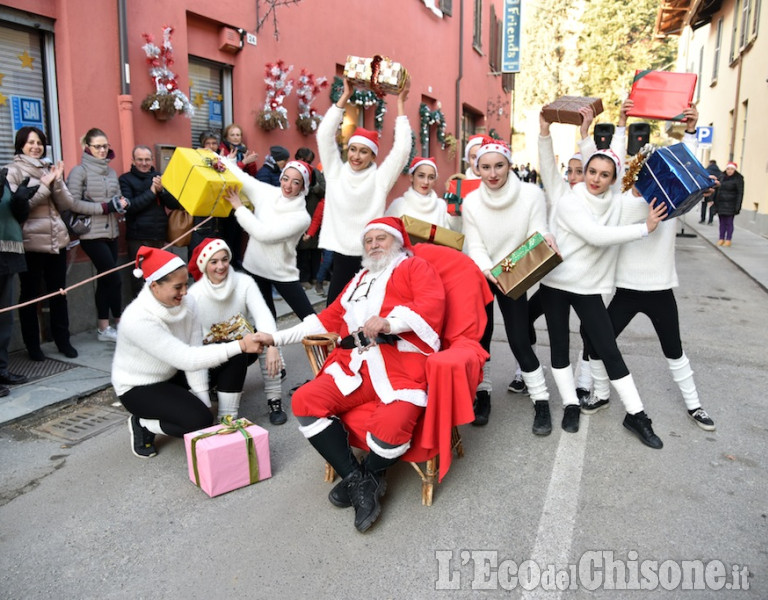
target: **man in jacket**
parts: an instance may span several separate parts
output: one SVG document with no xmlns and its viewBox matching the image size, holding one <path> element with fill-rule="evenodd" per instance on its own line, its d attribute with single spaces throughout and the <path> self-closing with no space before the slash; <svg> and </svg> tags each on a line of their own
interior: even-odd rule
<svg viewBox="0 0 768 600">
<path fill-rule="evenodd" d="M 255 176 L 257 180 L 278 187 L 280 186 L 280 175 L 282 170 L 290 157 L 289 151 L 285 147 L 276 145 L 270 147 L 270 153 L 265 159 L 263 166 L 257 172 Z"/>
<path fill-rule="evenodd" d="M 118 177 L 122 195 L 131 202 L 126 212 L 126 235 L 128 254 L 133 261 L 140 246 L 161 248 L 166 242 L 168 219 L 166 209 L 177 209 L 182 208 L 176 199 L 162 187 L 160 173 L 156 171 L 153 165 L 153 156 L 150 147 L 139 145 L 133 149 L 131 170 Z M 131 278 L 132 291 L 134 298 L 139 292 L 143 283 L 140 279 Z"/>
</svg>

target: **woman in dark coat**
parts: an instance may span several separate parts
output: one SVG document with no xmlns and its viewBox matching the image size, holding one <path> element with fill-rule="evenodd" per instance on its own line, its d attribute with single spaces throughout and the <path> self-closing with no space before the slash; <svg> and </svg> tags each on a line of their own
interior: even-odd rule
<svg viewBox="0 0 768 600">
<path fill-rule="evenodd" d="M 740 213 L 742 205 L 744 189 L 744 178 L 737 170 L 737 163 L 729 162 L 726 167 L 714 200 L 719 222 L 719 246 L 731 246 L 734 227 L 734 217 Z"/>
</svg>

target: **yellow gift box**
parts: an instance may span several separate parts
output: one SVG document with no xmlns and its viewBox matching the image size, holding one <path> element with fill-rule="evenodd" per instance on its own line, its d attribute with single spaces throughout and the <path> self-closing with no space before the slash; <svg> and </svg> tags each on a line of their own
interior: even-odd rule
<svg viewBox="0 0 768 600">
<path fill-rule="evenodd" d="M 233 188 L 240 193 L 242 183 L 228 170 L 221 172 L 213 165 L 220 164 L 220 158 L 214 152 L 204 149 L 176 148 L 162 176 L 163 187 L 179 201 L 189 214 L 196 217 L 228 217 L 233 207 L 225 198 L 226 188 Z"/>
<path fill-rule="evenodd" d="M 412 244 L 425 242 L 450 247 L 460 251 L 462 250 L 464 242 L 464 235 L 422 220 L 417 219 L 408 215 L 403 215 L 401 218 Z"/>
</svg>

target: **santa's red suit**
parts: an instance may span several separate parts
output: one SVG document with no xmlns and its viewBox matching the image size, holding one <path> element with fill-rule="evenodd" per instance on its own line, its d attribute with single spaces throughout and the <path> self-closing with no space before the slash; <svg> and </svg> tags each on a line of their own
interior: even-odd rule
<svg viewBox="0 0 768 600">
<path fill-rule="evenodd" d="M 440 349 L 439 333 L 442 329 L 445 301 L 443 285 L 435 269 L 426 260 L 403 253 L 377 274 L 364 269 L 356 274 L 338 298 L 317 316 L 311 314 L 299 326 L 273 334 L 277 345 L 299 341 L 306 335 L 335 331 L 343 338 L 361 328 L 371 316 L 381 316 L 389 321 L 392 332 L 400 338 L 395 345 L 377 344 L 366 350 L 336 348 L 329 356 L 317 377 L 297 390 L 292 399 L 292 410 L 297 417 L 327 417 L 342 414 L 355 406 L 377 400 L 380 405 L 373 414 L 368 432 L 388 444 L 399 445 L 409 442 L 413 428 L 427 402 L 425 365 L 427 357 Z M 302 432 L 309 438 L 315 433 L 311 426 Z"/>
</svg>

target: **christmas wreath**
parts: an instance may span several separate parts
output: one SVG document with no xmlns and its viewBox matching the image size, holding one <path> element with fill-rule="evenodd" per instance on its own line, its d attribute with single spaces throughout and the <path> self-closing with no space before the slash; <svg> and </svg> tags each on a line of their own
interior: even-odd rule
<svg viewBox="0 0 768 600">
<path fill-rule="evenodd" d="M 426 149 L 429 139 L 429 131 L 431 126 L 437 124 L 437 138 L 441 145 L 441 149 L 445 149 L 446 143 L 445 118 L 439 102 L 436 110 L 431 111 L 425 103 L 421 103 L 419 108 L 420 122 L 420 139 L 422 147 Z"/>
<path fill-rule="evenodd" d="M 295 81 L 287 78 L 294 66 L 286 66 L 281 59 L 273 63 L 267 63 L 265 67 L 265 82 L 267 91 L 264 106 L 257 116 L 257 125 L 266 131 L 270 131 L 277 128 L 288 129 L 287 111 L 283 104 L 286 97 L 291 93 Z"/>
<path fill-rule="evenodd" d="M 326 77 L 321 77 L 315 78 L 313 74 L 303 68 L 297 82 L 296 93 L 298 98 L 299 114 L 296 120 L 296 126 L 303 135 L 310 135 L 315 132 L 321 119 L 316 110 L 311 106 L 320 90 L 328 86 L 328 82 Z"/>
<path fill-rule="evenodd" d="M 152 35 L 145 33 L 141 35 L 146 42 L 142 48 L 145 52 L 150 75 L 155 86 L 155 92 L 148 95 L 141 104 L 141 108 L 156 115 L 172 116 L 177 113 L 181 113 L 190 118 L 195 110 L 189 99 L 178 87 L 177 75 L 169 69 L 173 64 L 173 50 L 171 42 L 173 27 L 169 26 L 163 26 L 163 42 L 161 47 L 156 46 Z"/>
<path fill-rule="evenodd" d="M 365 110 L 375 105 L 376 109 L 374 116 L 374 127 L 376 131 L 381 132 L 383 128 L 383 120 L 386 113 L 386 103 L 383 98 L 379 98 L 372 90 L 356 89 L 348 101 L 350 103 L 361 107 Z M 342 94 L 343 88 L 343 81 L 341 77 L 336 76 L 331 87 L 330 96 L 332 103 L 336 103 Z"/>
</svg>

